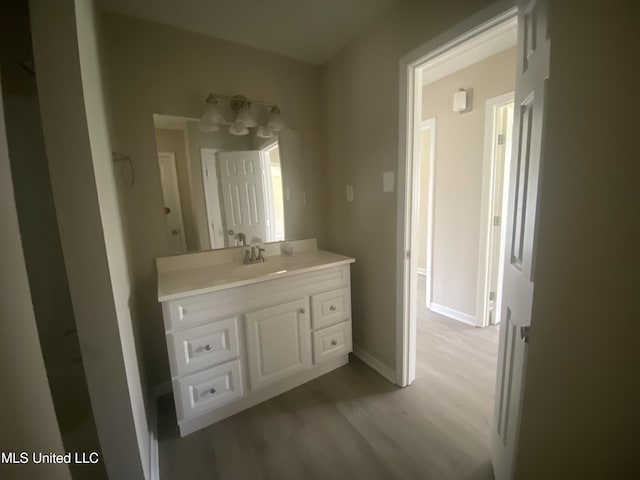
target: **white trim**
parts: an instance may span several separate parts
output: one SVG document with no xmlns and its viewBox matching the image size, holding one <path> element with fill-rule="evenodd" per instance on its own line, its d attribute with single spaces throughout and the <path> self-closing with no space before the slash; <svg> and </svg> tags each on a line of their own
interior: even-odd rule
<svg viewBox="0 0 640 480">
<path fill-rule="evenodd" d="M 387 380 L 392 383 L 396 385 L 396 372 L 381 361 L 358 345 L 353 343 L 353 354 L 377 372 Z"/>
<path fill-rule="evenodd" d="M 476 321 L 476 317 L 435 303 L 431 303 L 429 306 L 429 310 L 433 312 L 461 322 L 475 327 L 477 322 Z"/>
<path fill-rule="evenodd" d="M 267 242 L 279 241 L 276 237 L 275 212 L 273 188 L 273 182 L 271 168 L 271 153 L 275 150 L 279 150 L 279 146 L 278 137 L 266 143 L 259 149 L 262 167 L 262 176 L 265 210 L 265 214 L 268 226 Z M 281 157 L 280 159 L 280 169 L 282 170 Z"/>
<path fill-rule="evenodd" d="M 149 480 L 160 480 L 159 463 L 158 427 L 158 410 L 157 406 L 158 398 L 163 395 L 172 391 L 170 382 L 167 382 L 154 387 L 151 392 L 149 421 Z"/>
<path fill-rule="evenodd" d="M 429 62 L 429 67 L 422 72 L 422 86 L 427 85 L 494 55 L 513 47 L 517 44 L 517 16 L 514 17 L 497 25 L 493 28 L 483 32 L 474 37 L 473 42 L 464 43 L 452 51 L 443 54 Z"/>
<path fill-rule="evenodd" d="M 433 299 L 433 247 L 434 227 L 435 195 L 436 159 L 437 126 L 435 116 L 421 122 L 421 133 L 425 130 L 429 129 L 431 134 L 430 145 L 429 170 L 427 180 L 427 213 L 426 236 L 426 263 L 425 274 L 426 278 L 425 293 L 425 301 L 426 305 L 430 305 Z M 419 191 L 414 194 L 414 197 L 419 198 Z M 414 158 L 417 158 L 415 151 Z M 421 164 L 421 161 L 417 163 Z"/>
<path fill-rule="evenodd" d="M 426 276 L 427 274 L 427 270 L 419 267 L 417 269 L 417 274 L 422 276 Z"/>
<path fill-rule="evenodd" d="M 491 217 L 493 200 L 495 189 L 495 151 L 497 135 L 497 112 L 498 108 L 514 102 L 514 91 L 486 100 L 485 115 L 483 162 L 480 228 L 476 307 L 477 326 L 484 327 L 489 326 L 489 320 L 486 316 L 490 289 L 490 264 L 493 242 L 501 240 L 493 238 L 491 225 L 492 221 Z"/>
<path fill-rule="evenodd" d="M 202 174 L 204 196 L 205 198 L 205 213 L 207 224 L 207 228 L 209 239 L 209 248 L 206 249 L 224 248 L 224 245 L 216 245 L 215 238 L 215 230 L 217 226 L 222 232 L 223 228 L 221 218 L 219 193 L 210 191 L 208 183 L 209 182 L 207 173 L 208 169 L 206 162 L 206 155 L 211 154 L 214 158 L 214 167 L 212 173 L 214 180 L 214 185 L 218 184 L 217 172 L 215 166 L 217 159 L 217 153 L 223 150 L 216 148 L 200 148 L 200 159 Z M 212 198 L 212 195 L 218 198 Z"/>
<path fill-rule="evenodd" d="M 399 139 L 396 274 L 396 383 L 402 386 L 408 386 L 415 378 L 416 349 L 415 344 L 416 327 L 415 306 L 415 286 L 417 277 L 413 274 L 416 267 L 410 251 L 415 242 L 415 230 L 412 225 L 412 189 L 407 187 L 413 182 L 414 164 L 413 157 L 416 129 L 421 119 L 417 118 L 415 106 L 421 104 L 421 70 L 443 53 L 453 53 L 455 48 L 485 32 L 490 29 L 510 20 L 517 15 L 517 9 L 510 0 L 499 0 L 406 55 L 400 60 L 399 71 Z"/>
</svg>

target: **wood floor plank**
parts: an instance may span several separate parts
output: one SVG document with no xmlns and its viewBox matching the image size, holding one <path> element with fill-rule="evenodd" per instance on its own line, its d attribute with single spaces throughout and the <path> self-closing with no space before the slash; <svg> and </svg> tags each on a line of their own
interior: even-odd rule
<svg viewBox="0 0 640 480">
<path fill-rule="evenodd" d="M 490 462 L 490 427 L 492 418 L 498 335 L 498 327 L 478 329 L 430 312 L 423 307 L 424 296 L 419 297 L 416 382 L 404 390 L 393 385 L 355 357 L 344 367 L 187 437 L 179 439 L 171 395 L 159 401 L 159 447 L 161 479 L 278 479 L 306 480 L 379 479 L 489 480 L 493 478 Z"/>
</svg>

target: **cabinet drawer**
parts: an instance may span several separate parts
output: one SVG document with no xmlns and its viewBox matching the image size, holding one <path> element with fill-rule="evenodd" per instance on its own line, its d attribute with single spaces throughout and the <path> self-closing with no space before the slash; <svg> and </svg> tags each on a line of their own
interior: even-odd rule
<svg viewBox="0 0 640 480">
<path fill-rule="evenodd" d="M 243 392 L 240 360 L 234 361 L 194 374 L 174 380 L 174 394 L 177 416 L 179 421 L 184 419 L 219 407 L 242 396 Z"/>
<path fill-rule="evenodd" d="M 201 294 L 167 301 L 162 303 L 164 323 L 166 331 L 179 330 L 208 323 L 211 321 L 248 311 L 310 295 L 316 292 L 350 286 L 349 264 L 337 267 L 282 278 L 278 278 L 253 284 L 229 288 L 211 293 Z"/>
<path fill-rule="evenodd" d="M 313 332 L 313 351 L 314 365 L 327 359 L 346 354 L 352 351 L 352 339 L 351 322 L 348 321 Z"/>
<path fill-rule="evenodd" d="M 236 358 L 239 354 L 238 331 L 238 321 L 236 316 L 202 326 L 167 334 L 168 349 L 172 375 L 177 376 L 192 372 Z"/>
<path fill-rule="evenodd" d="M 350 320 L 351 316 L 350 287 L 347 287 L 311 296 L 312 312 L 312 329 L 318 329 L 347 320 Z"/>
</svg>

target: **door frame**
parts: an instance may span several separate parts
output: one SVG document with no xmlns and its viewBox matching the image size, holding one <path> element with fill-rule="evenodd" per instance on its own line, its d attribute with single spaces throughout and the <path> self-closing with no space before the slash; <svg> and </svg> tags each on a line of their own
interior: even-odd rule
<svg viewBox="0 0 640 480">
<path fill-rule="evenodd" d="M 416 154 L 419 150 L 420 109 L 414 107 L 421 103 L 422 93 L 421 70 L 430 64 L 440 63 L 447 58 L 455 58 L 463 49 L 463 45 L 470 40 L 477 39 L 491 30 L 516 18 L 518 10 L 511 1 L 502 0 L 494 3 L 406 55 L 400 60 L 399 125 L 397 232 L 396 275 L 396 383 L 401 386 L 409 386 L 415 378 L 416 360 L 416 307 L 417 281 L 417 255 L 411 253 L 413 247 L 417 245 L 417 229 L 413 226 L 417 213 L 414 198 L 418 186 Z"/>
<path fill-rule="evenodd" d="M 431 309 L 433 290 L 433 232 L 435 185 L 436 163 L 436 136 L 437 122 L 435 117 L 432 117 L 421 121 L 420 129 L 421 136 L 427 129 L 430 133 L 430 148 L 428 169 L 426 187 L 427 203 L 426 236 L 426 245 L 420 245 L 420 248 L 426 248 L 425 281 L 425 300 L 426 308 Z M 422 156 L 421 150 L 418 171 L 418 178 L 421 178 Z M 419 184 L 418 189 L 423 186 Z M 418 267 L 415 272 L 418 272 Z"/>
<path fill-rule="evenodd" d="M 511 92 L 488 99 L 485 104 L 484 143 L 482 185 L 479 257 L 477 285 L 476 316 L 476 327 L 487 327 L 490 323 L 486 315 L 489 299 L 492 273 L 498 273 L 498 285 L 494 307 L 494 312 L 499 312 L 499 305 L 502 274 L 502 259 L 497 272 L 491 270 L 494 242 L 501 242 L 500 254 L 502 258 L 505 241 L 505 229 L 503 228 L 499 239 L 494 236 L 492 226 L 492 207 L 494 202 L 496 186 L 495 181 L 496 156 L 495 149 L 497 138 L 496 126 L 498 109 L 514 102 L 515 92 Z M 504 217 L 507 200 L 505 194 L 508 193 L 509 173 L 510 164 L 505 156 L 503 171 L 503 197 L 500 212 L 501 222 Z M 510 153 L 510 145 L 505 143 L 505 149 L 508 156 Z M 494 319 L 493 324 L 499 323 Z"/>
<path fill-rule="evenodd" d="M 216 148 L 204 147 L 200 149 L 200 159 L 203 183 L 203 189 L 205 201 L 205 214 L 207 222 L 207 228 L 209 239 L 209 248 L 213 249 L 218 248 L 224 248 L 226 245 L 216 245 L 215 238 L 216 232 L 216 228 L 222 232 L 222 238 L 226 240 L 226 235 L 224 232 L 224 223 L 222 220 L 222 213 L 220 203 L 219 187 L 213 193 L 208 187 L 208 178 L 212 178 L 216 186 L 218 185 L 217 164 L 217 153 L 223 150 Z M 206 155 L 212 154 L 214 158 L 213 170 L 210 176 L 208 166 L 206 163 Z M 214 200 L 218 204 L 214 206 Z"/>
<path fill-rule="evenodd" d="M 271 172 L 270 152 L 276 149 L 280 150 L 279 141 L 277 137 L 267 142 L 259 149 L 261 157 L 263 178 L 263 187 L 265 206 L 265 212 L 267 220 L 269 224 L 268 229 L 268 241 L 275 241 L 276 233 L 274 217 L 275 219 L 273 196 L 273 188 Z"/>
</svg>

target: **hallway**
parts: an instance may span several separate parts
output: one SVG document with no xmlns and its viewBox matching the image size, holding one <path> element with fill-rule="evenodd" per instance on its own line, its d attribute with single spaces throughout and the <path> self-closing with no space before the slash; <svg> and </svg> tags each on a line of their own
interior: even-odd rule
<svg viewBox="0 0 640 480">
<path fill-rule="evenodd" d="M 165 395 L 159 401 L 159 450 L 161 480 L 193 478 L 246 479 L 385 479 L 484 480 L 493 478 L 489 459 L 490 427 L 492 421 L 498 327 L 479 329 L 439 316 L 420 306 L 418 318 L 418 349 L 417 378 L 413 385 L 404 389 L 395 387 L 353 355 L 350 364 L 266 402 L 182 439 L 178 436 L 171 395 Z"/>
</svg>

